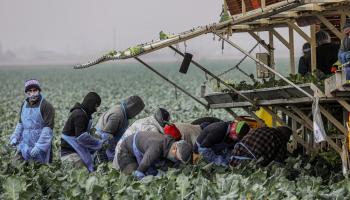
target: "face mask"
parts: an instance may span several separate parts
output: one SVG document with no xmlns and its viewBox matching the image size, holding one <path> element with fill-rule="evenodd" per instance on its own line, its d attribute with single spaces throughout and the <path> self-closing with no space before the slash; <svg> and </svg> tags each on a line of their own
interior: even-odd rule
<svg viewBox="0 0 350 200">
<path fill-rule="evenodd" d="M 40 96 L 40 92 L 38 91 L 34 91 L 36 92 L 27 92 L 26 95 L 27 98 L 29 100 L 27 101 L 34 102 L 38 100 Z"/>
</svg>

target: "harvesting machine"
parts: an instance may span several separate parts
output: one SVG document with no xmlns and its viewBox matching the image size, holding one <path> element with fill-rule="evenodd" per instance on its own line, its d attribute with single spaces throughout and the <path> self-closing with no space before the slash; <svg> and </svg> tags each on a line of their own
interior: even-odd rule
<svg viewBox="0 0 350 200">
<path fill-rule="evenodd" d="M 255 111 L 261 107 L 272 119 L 272 126 L 281 125 L 288 125 L 293 131 L 293 138 L 289 146 L 290 151 L 301 145 L 307 154 L 314 154 L 332 149 L 340 155 L 343 165 L 343 173 L 347 174 L 350 169 L 349 154 L 349 139 L 350 87 L 343 70 L 339 70 L 329 78 L 324 81 L 325 88 L 320 88 L 313 83 L 299 84 L 294 83 L 276 71 L 274 42 L 277 38 L 289 51 L 289 65 L 291 74 L 295 74 L 295 50 L 294 33 L 298 34 L 311 45 L 311 67 L 313 72 L 316 68 L 317 61 L 316 52 L 316 32 L 321 29 L 326 31 L 331 35 L 333 43 L 339 43 L 344 36 L 342 32 L 343 25 L 350 16 L 350 0 L 225 0 L 220 22 L 198 27 L 178 34 L 171 35 L 161 32 L 159 40 L 134 46 L 122 51 L 114 50 L 91 62 L 75 66 L 76 69 L 86 68 L 107 61 L 133 58 L 152 71 L 179 90 L 189 96 L 207 109 L 224 109 L 234 117 L 238 117 L 234 108 L 241 108 L 250 116 L 256 119 L 259 123 L 264 124 L 264 120 Z M 262 78 L 277 77 L 285 81 L 288 85 L 284 86 L 249 90 L 239 90 L 226 83 L 217 72 L 212 72 L 205 66 L 194 60 L 191 55 L 178 49 L 174 45 L 206 34 L 214 34 L 223 42 L 233 47 L 245 55 L 236 67 L 247 57 L 256 63 L 256 78 Z M 202 96 L 198 97 L 182 88 L 159 72 L 140 58 L 141 56 L 167 47 L 185 58 L 183 63 L 190 63 L 205 73 L 209 80 L 213 80 L 229 89 L 229 92 L 209 92 L 205 90 L 205 85 L 202 85 Z M 262 46 L 265 52 L 254 55 L 241 47 L 231 40 L 230 36 L 237 33 L 250 35 L 257 43 L 253 49 L 258 45 Z M 284 38 L 275 28 L 286 28 L 288 32 L 288 38 Z M 260 36 L 260 32 L 268 32 L 268 42 L 264 41 Z M 331 127 L 335 129 L 335 135 L 324 130 Z M 182 65 L 182 71 L 186 72 L 187 65 Z M 243 66 L 239 70 L 244 73 Z M 309 33 L 305 33 L 306 27 Z"/>
</svg>

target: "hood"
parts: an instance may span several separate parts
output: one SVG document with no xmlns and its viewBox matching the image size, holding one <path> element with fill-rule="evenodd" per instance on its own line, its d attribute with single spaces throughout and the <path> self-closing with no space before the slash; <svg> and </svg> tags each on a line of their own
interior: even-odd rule
<svg viewBox="0 0 350 200">
<path fill-rule="evenodd" d="M 123 101 L 121 102 L 125 104 L 125 108 L 127 117 L 129 119 L 133 118 L 138 114 L 144 109 L 145 105 L 143 101 L 140 96 L 134 95 L 129 97 Z"/>
<path fill-rule="evenodd" d="M 101 99 L 99 95 L 97 93 L 93 92 L 89 92 L 84 98 L 82 103 L 81 104 L 86 112 L 90 115 L 91 115 L 98 110 L 95 109 L 101 104 Z"/>
</svg>

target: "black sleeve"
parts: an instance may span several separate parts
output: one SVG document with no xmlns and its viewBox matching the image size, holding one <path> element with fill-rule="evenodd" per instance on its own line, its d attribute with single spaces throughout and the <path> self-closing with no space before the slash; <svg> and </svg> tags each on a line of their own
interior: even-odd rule
<svg viewBox="0 0 350 200">
<path fill-rule="evenodd" d="M 299 60 L 298 71 L 299 74 L 304 75 L 307 73 L 308 73 L 308 67 L 304 61 L 304 59 L 302 56 Z"/>
<path fill-rule="evenodd" d="M 77 137 L 81 135 L 82 133 L 86 132 L 88 127 L 89 121 L 88 116 L 87 118 L 86 114 L 81 111 L 81 112 L 77 113 L 74 115 L 73 116 L 73 123 L 75 135 Z M 76 111 L 80 111 L 81 110 L 78 110 Z"/>
<path fill-rule="evenodd" d="M 45 127 L 50 127 L 52 130 L 54 127 L 54 123 L 55 111 L 53 107 L 49 102 L 44 99 L 41 105 L 40 109 L 42 117 L 44 121 Z"/>
<path fill-rule="evenodd" d="M 224 141 L 225 138 L 227 133 L 228 124 L 225 122 L 217 122 L 209 125 L 205 128 L 202 131 L 198 137 L 197 141 L 201 147 L 210 148 L 212 147 L 216 144 L 218 144 Z"/>
<path fill-rule="evenodd" d="M 22 123 L 21 118 L 22 109 L 24 104 L 24 103 L 23 101 L 20 108 L 19 117 L 19 121 L 17 122 Z"/>
</svg>

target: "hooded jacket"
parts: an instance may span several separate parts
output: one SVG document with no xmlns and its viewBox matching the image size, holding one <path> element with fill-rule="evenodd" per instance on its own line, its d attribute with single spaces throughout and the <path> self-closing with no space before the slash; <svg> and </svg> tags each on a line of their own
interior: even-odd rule
<svg viewBox="0 0 350 200">
<path fill-rule="evenodd" d="M 157 161 L 161 160 L 166 159 L 172 145 L 175 141 L 173 138 L 153 132 L 139 132 L 136 138 L 136 145 L 139 150 L 143 155 L 142 160 L 138 166 L 137 170 L 145 173 L 147 169 L 153 165 Z M 126 137 L 121 146 L 123 152 L 128 152 L 131 154 L 130 157 L 134 157 L 133 146 L 133 139 L 134 135 L 129 135 L 131 136 Z M 129 161 L 131 162 L 135 162 L 135 159 Z"/>
<path fill-rule="evenodd" d="M 123 141 L 127 137 L 132 135 L 137 132 L 144 132 L 148 133 L 153 132 L 161 134 L 164 134 L 164 129 L 163 129 L 153 115 L 149 117 L 137 120 L 127 129 L 123 135 L 123 137 L 119 140 L 115 149 L 115 155 L 114 159 L 113 164 L 115 167 L 115 168 L 119 168 L 117 161 L 116 163 L 117 157 L 117 156 L 121 148 L 121 145 Z"/>
<path fill-rule="evenodd" d="M 116 105 L 112 107 L 107 111 L 100 117 L 96 126 L 96 128 L 101 130 L 107 133 L 114 135 L 119 134 L 122 129 L 126 129 L 128 127 L 124 127 L 125 121 L 129 120 L 129 119 L 133 118 L 142 111 L 145 106 L 144 103 L 140 97 L 136 96 L 132 96 L 123 101 L 124 108 L 126 113 L 124 115 L 123 111 L 122 104 Z"/>
<path fill-rule="evenodd" d="M 182 136 L 181 139 L 184 140 L 193 146 L 196 142 L 197 138 L 201 132 L 202 130 L 200 126 L 201 125 L 195 125 L 187 123 L 174 123 L 176 127 L 177 127 L 180 132 L 181 136 Z"/>
</svg>

